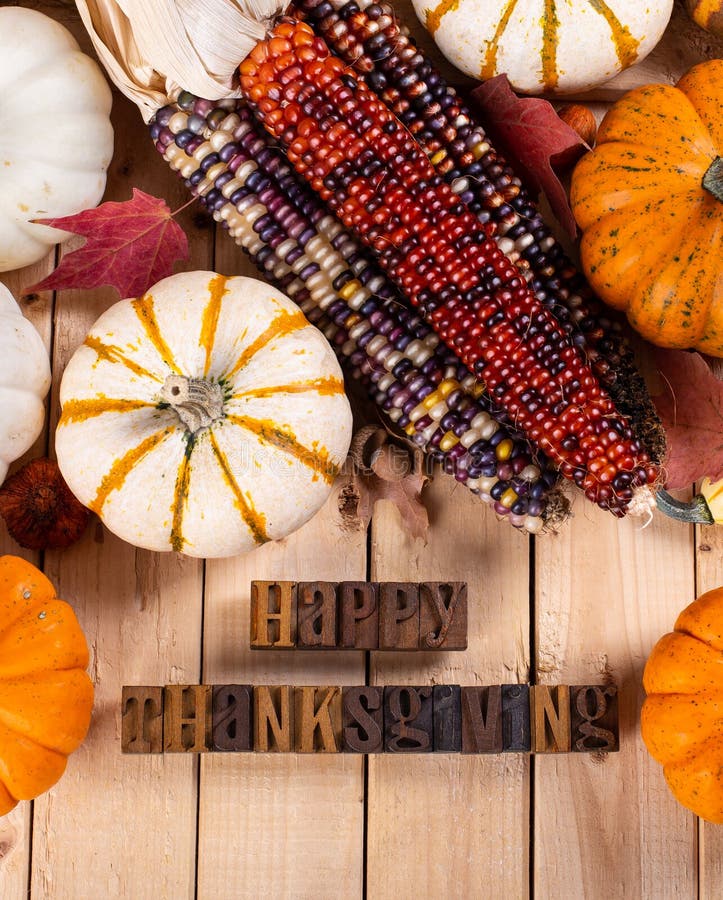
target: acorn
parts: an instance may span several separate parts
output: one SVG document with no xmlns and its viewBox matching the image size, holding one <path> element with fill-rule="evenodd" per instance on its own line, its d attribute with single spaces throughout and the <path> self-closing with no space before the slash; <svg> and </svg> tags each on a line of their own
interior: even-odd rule
<svg viewBox="0 0 723 900">
<path fill-rule="evenodd" d="M 80 538 L 88 525 L 91 513 L 73 495 L 62 476 L 56 462 L 46 458 L 38 458 L 30 462 L 6 480 L 0 489 L 0 513 L 12 538 L 23 548 L 37 550 L 67 548 Z"/>
<path fill-rule="evenodd" d="M 597 131 L 597 123 L 593 114 L 590 109 L 580 104 L 572 104 L 562 108 L 558 112 L 558 117 L 576 132 L 583 142 L 591 148 L 595 145 Z"/>
</svg>

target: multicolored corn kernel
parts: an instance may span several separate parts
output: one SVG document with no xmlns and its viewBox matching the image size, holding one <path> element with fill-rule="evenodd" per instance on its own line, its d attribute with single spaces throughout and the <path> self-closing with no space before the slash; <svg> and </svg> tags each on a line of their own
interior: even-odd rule
<svg viewBox="0 0 723 900">
<path fill-rule="evenodd" d="M 305 23 L 282 21 L 267 41 L 259 42 L 240 67 L 241 87 L 260 121 L 281 144 L 295 168 L 348 227 L 377 253 L 381 266 L 450 347 L 483 380 L 491 396 L 534 443 L 548 453 L 564 475 L 583 489 L 587 497 L 618 516 L 624 515 L 636 489 L 657 480 L 657 470 L 563 328 L 535 296 L 519 272 L 489 236 L 494 230 L 479 221 L 435 170 L 410 133 Z"/>
<path fill-rule="evenodd" d="M 189 187 L 242 246 L 264 274 L 283 288 L 328 337 L 348 373 L 363 382 L 383 412 L 458 480 L 477 493 L 516 526 L 536 533 L 542 526 L 548 497 L 559 476 L 542 454 L 533 454 L 521 435 L 497 421 L 475 378 L 422 320 L 402 303 L 396 290 L 363 249 L 305 186 L 299 183 L 291 167 L 241 101 L 208 102 L 183 92 L 175 103 L 159 111 L 150 127 L 157 149 L 186 180 Z"/>
</svg>

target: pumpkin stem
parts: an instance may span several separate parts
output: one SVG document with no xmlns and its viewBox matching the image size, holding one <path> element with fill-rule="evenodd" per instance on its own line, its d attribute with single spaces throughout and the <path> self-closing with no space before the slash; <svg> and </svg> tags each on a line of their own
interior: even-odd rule
<svg viewBox="0 0 723 900">
<path fill-rule="evenodd" d="M 719 156 L 712 163 L 703 177 L 702 186 L 715 196 L 719 201 L 723 202 L 723 157 Z"/>
<path fill-rule="evenodd" d="M 161 400 L 174 410 L 183 424 L 192 435 L 224 416 L 224 401 L 222 387 L 217 383 L 198 378 L 191 378 L 179 375 L 170 375 L 166 379 L 160 393 Z"/>
<path fill-rule="evenodd" d="M 691 524 L 703 524 L 710 525 L 716 523 L 705 498 L 701 493 L 688 502 L 677 500 L 664 490 L 659 490 L 656 494 L 657 507 L 666 515 L 674 519 Z"/>
</svg>

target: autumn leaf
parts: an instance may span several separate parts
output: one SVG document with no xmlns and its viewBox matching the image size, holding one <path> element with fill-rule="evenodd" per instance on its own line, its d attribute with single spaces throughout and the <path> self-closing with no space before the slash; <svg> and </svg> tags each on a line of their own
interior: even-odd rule
<svg viewBox="0 0 723 900">
<path fill-rule="evenodd" d="M 669 453 L 665 468 L 667 475 L 666 487 L 672 490 L 684 488 L 706 475 L 714 481 L 723 478 L 723 383 L 717 379 L 703 358 L 697 353 L 658 350 L 654 356 L 664 387 L 659 395 L 652 397 L 665 428 Z"/>
<path fill-rule="evenodd" d="M 530 191 L 535 193 L 544 192 L 553 212 L 571 238 L 576 235 L 576 226 L 566 191 L 556 173 L 570 167 L 585 151 L 586 146 L 576 132 L 559 117 L 549 102 L 538 98 L 519 98 L 513 91 L 506 75 L 499 75 L 483 83 L 471 92 L 471 99 L 482 114 L 482 123 L 492 139 L 513 166 Z"/>
<path fill-rule="evenodd" d="M 24 290 L 25 294 L 46 290 L 90 289 L 108 285 L 114 287 L 123 298 L 140 296 L 158 281 L 172 273 L 174 261 L 188 258 L 188 243 L 186 235 L 174 220 L 166 202 L 134 188 L 132 199 L 124 202 L 110 201 L 72 216 L 38 220 L 42 224 L 61 229 L 88 238 L 83 246 L 64 255 L 58 267 L 42 281 Z"/>
</svg>

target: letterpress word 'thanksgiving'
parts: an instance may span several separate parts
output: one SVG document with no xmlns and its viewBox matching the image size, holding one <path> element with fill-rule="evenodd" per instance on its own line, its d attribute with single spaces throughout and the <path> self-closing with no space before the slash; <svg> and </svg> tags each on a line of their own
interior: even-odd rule
<svg viewBox="0 0 723 900">
<path fill-rule="evenodd" d="M 467 686 L 454 685 L 310 686 L 230 684 L 210 685 L 125 686 L 122 701 L 122 749 L 124 753 L 217 752 L 378 753 L 504 753 L 611 752 L 619 750 L 617 688 L 613 685 L 540 686 L 518 685 Z"/>
<path fill-rule="evenodd" d="M 463 650 L 467 648 L 467 585 L 459 582 L 426 582 L 418 583 L 396 582 L 323 582 L 253 581 L 251 587 L 251 648 L 256 649 L 273 649 L 442 650 Z"/>
</svg>

